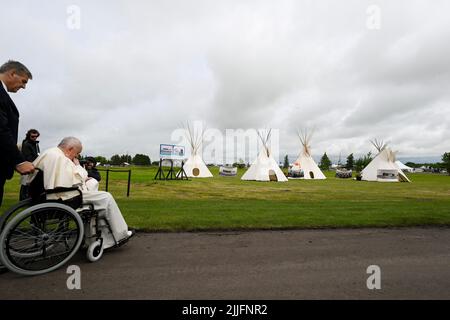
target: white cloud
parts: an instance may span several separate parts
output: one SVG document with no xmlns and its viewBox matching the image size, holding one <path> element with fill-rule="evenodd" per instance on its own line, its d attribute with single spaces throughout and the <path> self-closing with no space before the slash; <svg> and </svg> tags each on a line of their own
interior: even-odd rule
<svg viewBox="0 0 450 320">
<path fill-rule="evenodd" d="M 447 1 L 435 1 L 431 7 L 426 1 L 284 1 L 121 1 L 77 1 L 81 15 L 81 30 L 68 30 L 66 7 L 73 1 L 48 1 L 32 2 L 21 0 L 8 4 L 8 10 L 0 11 L 0 28 L 4 45 L 0 57 L 2 61 L 12 58 L 24 62 L 35 75 L 27 90 L 12 96 L 21 111 L 20 136 L 30 127 L 40 129 L 43 148 L 53 146 L 65 135 L 74 135 L 83 139 L 87 153 L 109 156 L 115 153 L 147 153 L 156 159 L 160 143 L 169 143 L 171 133 L 185 120 L 203 120 L 208 126 L 219 128 L 280 128 L 280 154 L 296 154 L 298 150 L 297 128 L 314 127 L 313 154 L 365 153 L 372 148 L 368 140 L 375 137 L 390 141 L 402 156 L 439 155 L 450 150 L 450 116 L 448 84 L 450 80 L 450 68 L 447 61 L 450 53 L 448 12 L 450 5 Z M 381 11 L 381 30 L 366 29 L 367 6 L 377 4 Z"/>
</svg>

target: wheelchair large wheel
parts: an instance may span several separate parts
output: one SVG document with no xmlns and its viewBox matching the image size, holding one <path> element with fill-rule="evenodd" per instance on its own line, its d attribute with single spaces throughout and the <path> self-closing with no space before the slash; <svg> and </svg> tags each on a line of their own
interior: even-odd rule
<svg viewBox="0 0 450 320">
<path fill-rule="evenodd" d="M 2 232 L 1 231 L 8 221 L 10 221 L 13 217 L 19 213 L 32 205 L 32 200 L 31 198 L 20 201 L 11 207 L 8 208 L 0 218 L 0 233 Z"/>
<path fill-rule="evenodd" d="M 83 239 L 84 232 L 83 221 L 77 212 L 71 208 L 63 204 L 57 203 L 42 203 L 26 209 L 7 222 L 0 236 L 0 261 L 11 271 L 24 275 L 36 275 L 50 272 L 62 266 L 76 253 L 80 246 Z"/>
<path fill-rule="evenodd" d="M 8 208 L 0 218 L 0 235 L 3 228 L 5 224 L 9 221 L 16 215 L 27 208 L 31 206 L 32 199 L 27 199 L 23 200 Z M 1 274 L 4 270 L 8 270 L 3 265 L 0 258 L 0 272 Z"/>
</svg>

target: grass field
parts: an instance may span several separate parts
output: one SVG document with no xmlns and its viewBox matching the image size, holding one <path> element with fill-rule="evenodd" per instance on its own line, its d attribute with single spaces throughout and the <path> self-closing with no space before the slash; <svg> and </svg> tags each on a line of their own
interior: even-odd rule
<svg viewBox="0 0 450 320">
<path fill-rule="evenodd" d="M 240 177 L 246 170 L 240 170 L 237 177 L 218 177 L 218 168 L 210 168 L 215 178 L 193 179 L 189 181 L 165 181 L 153 180 L 158 168 L 142 168 L 132 167 L 131 192 L 130 197 L 126 197 L 127 173 L 110 173 L 109 190 L 115 197 L 129 226 L 143 230 L 155 231 L 231 230 L 250 229 L 271 229 L 345 227 L 372 227 L 430 225 L 450 226 L 450 176 L 431 174 L 408 174 L 413 183 L 381 183 L 339 179 L 334 178 L 334 172 L 325 172 L 328 179 L 320 181 L 302 180 L 291 180 L 285 183 L 241 181 Z M 7 207 L 18 201 L 19 178 L 16 174 L 13 180 L 7 182 L 3 205 L 0 210 L 5 211 Z M 104 190 L 106 173 L 102 172 L 103 180 L 99 190 Z"/>
</svg>

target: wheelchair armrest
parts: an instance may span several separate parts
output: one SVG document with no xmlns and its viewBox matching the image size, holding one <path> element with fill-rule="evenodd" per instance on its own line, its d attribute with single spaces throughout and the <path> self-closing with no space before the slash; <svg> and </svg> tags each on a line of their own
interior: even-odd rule
<svg viewBox="0 0 450 320">
<path fill-rule="evenodd" d="M 78 191 L 79 195 L 78 195 L 66 200 L 61 200 L 62 203 L 66 204 L 74 209 L 78 208 L 82 205 L 83 201 L 82 191 L 77 187 L 57 187 L 57 188 L 45 190 L 42 194 L 43 197 L 50 194 L 58 193 L 62 193 L 72 191 Z"/>
<path fill-rule="evenodd" d="M 78 191 L 79 195 L 78 195 L 82 200 L 82 191 L 77 187 L 57 187 L 57 188 L 45 190 L 42 194 L 42 196 L 45 196 L 51 194 L 58 193 L 62 193 L 72 191 Z"/>
<path fill-rule="evenodd" d="M 70 199 L 64 201 L 60 199 L 59 202 L 66 203 L 70 203 L 69 206 L 73 207 L 81 205 L 83 199 L 82 195 L 82 191 L 77 187 L 59 187 L 52 189 L 44 189 L 44 172 L 36 168 L 37 174 L 31 182 L 29 186 L 29 194 L 32 199 L 32 204 L 42 203 L 47 201 L 47 195 L 58 193 L 61 193 L 73 191 L 78 191 L 79 194 L 75 196 Z"/>
<path fill-rule="evenodd" d="M 44 192 L 46 194 L 50 194 L 66 192 L 71 191 L 77 191 L 81 194 L 80 195 L 82 194 L 81 190 L 77 187 L 58 187 L 54 189 L 49 189 Z"/>
</svg>

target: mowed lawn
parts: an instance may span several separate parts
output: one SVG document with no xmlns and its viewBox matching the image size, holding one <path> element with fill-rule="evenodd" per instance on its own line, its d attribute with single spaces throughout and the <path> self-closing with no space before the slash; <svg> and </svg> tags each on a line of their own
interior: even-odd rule
<svg viewBox="0 0 450 320">
<path fill-rule="evenodd" d="M 238 177 L 222 177 L 218 175 L 218 168 L 210 168 L 215 178 L 193 179 L 186 181 L 166 181 L 154 180 L 157 168 L 144 168 L 132 167 L 130 198 L 126 196 L 127 173 L 110 173 L 109 190 L 114 196 L 120 207 L 128 224 L 141 230 L 156 231 L 230 230 L 251 229 L 272 229 L 344 227 L 372 227 L 428 225 L 450 226 L 450 176 L 434 174 L 408 174 L 413 183 L 378 183 L 334 178 L 334 172 L 325 172 L 328 179 L 319 181 L 307 180 L 290 180 L 284 183 L 243 181 L 239 178 L 246 170 L 238 170 Z M 9 206 L 15 203 L 18 196 L 19 178 L 16 174 L 13 180 L 7 182 L 2 212 Z M 106 172 L 102 172 L 103 180 L 99 189 L 105 190 Z"/>
</svg>

